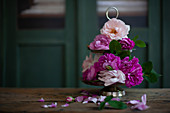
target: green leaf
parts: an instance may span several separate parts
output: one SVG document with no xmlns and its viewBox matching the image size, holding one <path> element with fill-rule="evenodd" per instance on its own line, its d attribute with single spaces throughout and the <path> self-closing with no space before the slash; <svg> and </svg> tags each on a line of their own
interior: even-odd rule
<svg viewBox="0 0 170 113">
<path fill-rule="evenodd" d="M 134 57 L 130 55 L 129 57 L 129 61 L 131 61 L 133 58 Z"/>
<path fill-rule="evenodd" d="M 135 45 L 142 48 L 142 47 L 146 47 L 146 45 L 144 41 L 138 40 L 136 42 L 135 40 Z"/>
<path fill-rule="evenodd" d="M 130 56 L 130 51 L 122 51 L 117 55 L 120 56 L 121 59 L 125 58 L 126 56 Z"/>
<path fill-rule="evenodd" d="M 113 97 L 112 95 L 108 96 L 107 96 L 104 101 L 106 102 L 110 101 Z"/>
<path fill-rule="evenodd" d="M 109 70 L 113 70 L 113 68 L 112 67 L 108 65 L 107 67 L 106 65 L 106 69 Z"/>
<path fill-rule="evenodd" d="M 112 54 L 113 52 L 113 55 L 116 51 L 117 54 L 121 52 L 121 45 L 118 41 L 114 40 L 112 40 L 109 45 L 109 48 Z"/>
<path fill-rule="evenodd" d="M 114 108 L 119 109 L 126 109 L 127 107 L 128 106 L 124 103 L 120 101 L 108 101 L 109 105 Z"/>
<path fill-rule="evenodd" d="M 138 36 L 136 36 L 132 39 L 135 43 L 138 38 Z"/>
<path fill-rule="evenodd" d="M 99 111 L 100 110 L 104 109 L 105 103 L 107 102 L 101 102 L 99 107 Z"/>
<path fill-rule="evenodd" d="M 146 74 L 143 75 L 146 80 L 151 83 L 153 83 L 157 82 L 160 75 L 161 74 L 156 73 L 153 69 L 151 72 L 152 73 Z"/>
<path fill-rule="evenodd" d="M 143 73 L 151 73 L 152 69 L 153 69 L 153 65 L 151 61 L 149 61 L 142 64 Z"/>
</svg>

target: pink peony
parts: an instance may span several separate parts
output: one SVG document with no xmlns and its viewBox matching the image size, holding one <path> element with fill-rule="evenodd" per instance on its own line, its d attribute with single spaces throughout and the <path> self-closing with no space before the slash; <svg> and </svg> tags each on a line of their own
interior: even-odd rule
<svg viewBox="0 0 170 113">
<path fill-rule="evenodd" d="M 86 56 L 86 58 L 83 62 L 82 66 L 83 70 L 82 72 L 84 72 L 91 67 L 94 63 L 98 61 L 98 60 L 101 55 L 100 54 L 96 54 L 93 60 L 92 55 L 91 53 L 88 58 L 88 56 Z"/>
<path fill-rule="evenodd" d="M 82 66 L 83 70 L 82 73 L 83 71 L 83 80 L 88 80 L 88 81 L 92 80 L 96 80 L 97 71 L 95 67 L 94 68 L 94 63 L 98 61 L 98 59 L 101 55 L 100 54 L 96 54 L 93 60 L 92 55 L 91 53 L 89 57 L 86 57 L 86 61 L 85 59 Z"/>
<path fill-rule="evenodd" d="M 128 34 L 130 29 L 130 26 L 125 24 L 124 22 L 118 19 L 114 18 L 112 18 L 112 19 L 105 23 L 102 29 L 101 30 L 101 34 L 103 34 L 107 36 L 111 39 L 114 40 L 112 39 L 116 40 L 120 40 L 125 37 L 127 37 Z"/>
<path fill-rule="evenodd" d="M 134 41 L 128 38 L 123 38 L 123 39 L 119 41 L 122 47 L 122 50 L 132 50 L 133 49 L 135 45 Z"/>
<path fill-rule="evenodd" d="M 129 57 L 125 57 L 122 61 L 121 59 L 121 66 L 120 64 L 119 69 L 126 75 L 126 79 L 125 83 L 128 88 L 129 86 L 129 88 L 133 86 L 138 85 L 143 81 L 143 77 L 141 76 L 143 76 L 141 64 L 140 66 L 138 58 L 135 58 L 135 57 L 131 60 L 129 62 Z"/>
<path fill-rule="evenodd" d="M 94 66 L 98 73 L 100 71 L 106 70 L 106 66 L 111 66 L 114 70 L 118 70 L 120 68 L 118 68 L 121 63 L 121 61 L 120 57 L 113 55 L 115 54 L 110 53 L 106 53 L 100 57 L 98 61 L 98 62 L 95 63 Z"/>
<path fill-rule="evenodd" d="M 109 50 L 109 44 L 111 40 L 111 38 L 110 40 L 107 36 L 103 35 L 97 35 L 93 42 L 89 44 L 91 45 L 88 47 L 92 50 Z"/>
<path fill-rule="evenodd" d="M 99 76 L 99 78 L 97 78 L 105 83 L 104 85 L 107 86 L 117 83 L 125 83 L 125 78 L 126 80 L 125 75 L 121 70 L 113 70 L 109 71 L 107 70 L 103 70 L 105 71 L 100 71 L 100 74 L 98 74 Z"/>
</svg>

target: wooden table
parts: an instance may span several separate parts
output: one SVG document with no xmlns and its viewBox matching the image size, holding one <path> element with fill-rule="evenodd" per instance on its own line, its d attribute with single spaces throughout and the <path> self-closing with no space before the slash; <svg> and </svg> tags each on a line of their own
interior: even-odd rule
<svg viewBox="0 0 170 113">
<path fill-rule="evenodd" d="M 16 112 L 19 113 L 47 113 L 45 112 L 52 113 L 58 112 L 63 113 L 120 113 L 138 112 L 143 113 L 143 112 L 150 113 L 170 113 L 170 89 L 125 89 L 127 93 L 127 95 L 121 98 L 121 100 L 126 102 L 127 101 L 135 99 L 135 100 L 140 99 L 143 94 L 147 94 L 147 104 L 151 107 L 145 111 L 131 110 L 129 106 L 127 109 L 123 110 L 109 109 L 105 109 L 101 111 L 98 110 L 98 106 L 96 104 L 92 103 L 83 104 L 76 102 L 69 105 L 71 106 L 64 108 L 60 106 L 64 104 L 65 104 L 65 100 L 66 96 L 71 96 L 75 97 L 80 95 L 80 91 L 83 89 L 71 88 L 0 88 L 0 113 Z M 46 104 L 50 104 L 53 102 L 58 102 L 58 107 L 56 108 L 41 108 L 41 105 Z M 84 89 L 86 90 L 93 93 L 97 93 L 99 89 Z M 45 102 L 38 102 L 38 101 L 42 96 L 45 100 Z"/>
</svg>

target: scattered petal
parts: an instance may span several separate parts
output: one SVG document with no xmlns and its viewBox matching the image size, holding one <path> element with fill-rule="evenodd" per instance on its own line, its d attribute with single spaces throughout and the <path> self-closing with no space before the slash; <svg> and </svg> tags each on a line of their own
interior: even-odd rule
<svg viewBox="0 0 170 113">
<path fill-rule="evenodd" d="M 88 103 L 89 102 L 88 98 L 84 100 L 83 103 L 84 104 Z"/>
<path fill-rule="evenodd" d="M 107 106 L 110 104 L 107 102 L 104 104 Z"/>
<path fill-rule="evenodd" d="M 39 101 L 40 102 L 44 102 L 45 101 L 42 97 Z"/>
<path fill-rule="evenodd" d="M 70 105 L 67 103 L 63 105 L 60 106 L 63 107 L 68 107 Z"/>
<path fill-rule="evenodd" d="M 107 96 L 100 96 L 98 99 L 98 101 L 103 102 L 106 97 Z"/>
<path fill-rule="evenodd" d="M 144 94 L 141 98 L 142 102 L 141 102 L 138 100 L 132 100 L 127 103 L 129 103 L 135 105 L 130 108 L 132 109 L 145 110 L 149 108 L 150 107 L 146 105 L 146 94 Z"/>
<path fill-rule="evenodd" d="M 84 100 L 84 96 L 79 96 L 74 99 L 78 102 L 82 102 Z"/>
<path fill-rule="evenodd" d="M 128 104 L 136 104 L 140 103 L 140 100 L 130 100 L 130 101 L 126 103 Z"/>
<path fill-rule="evenodd" d="M 96 103 L 98 99 L 94 97 L 88 97 L 88 100 L 93 102 Z"/>
<path fill-rule="evenodd" d="M 54 103 L 50 104 L 52 105 L 48 105 L 48 107 L 53 108 L 57 107 L 57 102 Z"/>
<path fill-rule="evenodd" d="M 136 104 L 136 105 L 131 107 L 131 109 L 132 109 L 145 110 L 149 108 L 149 106 L 148 106 L 143 103 L 140 103 Z"/>
<path fill-rule="evenodd" d="M 40 107 L 44 108 L 48 108 L 48 105 L 43 105 Z"/>
<path fill-rule="evenodd" d="M 120 101 L 120 99 L 118 98 L 113 98 L 110 100 L 116 101 Z"/>
</svg>

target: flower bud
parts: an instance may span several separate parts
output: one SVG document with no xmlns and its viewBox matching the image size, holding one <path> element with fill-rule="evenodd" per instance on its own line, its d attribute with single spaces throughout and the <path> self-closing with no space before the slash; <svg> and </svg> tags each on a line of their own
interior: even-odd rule
<svg viewBox="0 0 170 113">
<path fill-rule="evenodd" d="M 66 102 L 73 102 L 75 100 L 72 96 L 68 96 L 66 99 Z"/>
</svg>

